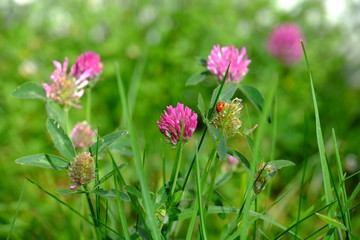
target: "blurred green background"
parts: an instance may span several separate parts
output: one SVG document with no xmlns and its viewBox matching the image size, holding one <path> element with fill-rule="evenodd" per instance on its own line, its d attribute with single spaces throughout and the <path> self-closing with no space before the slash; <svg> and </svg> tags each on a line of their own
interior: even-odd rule
<svg viewBox="0 0 360 240">
<path fill-rule="evenodd" d="M 134 86 L 131 81 L 140 77 L 134 112 L 134 119 L 143 147 L 147 148 L 151 183 L 157 184 L 161 175 L 161 155 L 167 146 L 163 146 L 156 122 L 166 106 L 180 102 L 197 111 L 197 98 L 199 91 L 207 101 L 218 81 L 211 77 L 197 86 L 184 87 L 187 80 L 194 73 L 202 70 L 197 57 L 206 58 L 215 43 L 222 46 L 233 45 L 239 48 L 245 45 L 251 64 L 243 83 L 256 87 L 266 95 L 271 81 L 278 75 L 279 83 L 277 94 L 278 110 L 278 127 L 275 158 L 292 160 L 300 165 L 303 159 L 303 130 L 304 114 L 310 119 L 311 138 L 310 155 L 317 154 L 317 149 L 312 102 L 308 74 L 304 60 L 287 70 L 266 52 L 266 40 L 274 26 L 286 22 L 295 22 L 303 31 L 315 85 L 324 137 L 330 161 L 334 160 L 334 156 L 331 138 L 331 128 L 335 129 L 343 163 L 348 175 L 359 170 L 360 142 L 360 94 L 360 34 L 359 1 L 325 1 L 319 0 L 297 1 L 272 0 L 240 1 L 192 1 L 188 0 L 176 1 L 97 0 L 81 1 L 13 0 L 1 0 L 0 6 L 0 172 L 2 179 L 0 186 L 0 238 L 5 237 L 9 229 L 25 177 L 31 178 L 52 192 L 59 188 L 66 188 L 69 181 L 64 173 L 18 165 L 13 162 L 20 157 L 43 152 L 57 154 L 45 127 L 46 114 L 44 102 L 36 100 L 22 100 L 10 96 L 17 85 L 30 81 L 41 83 L 48 81 L 53 69 L 52 60 L 63 61 L 64 57 L 69 57 L 69 64 L 73 64 L 77 56 L 86 51 L 91 50 L 101 55 L 104 66 L 100 81 L 93 90 L 92 126 L 99 126 L 101 135 L 112 132 L 120 126 L 121 110 L 115 75 L 115 64 L 119 63 L 121 74 L 127 87 Z M 76 219 L 54 201 L 28 183 L 13 235 L 13 239 L 66 239 L 73 229 L 68 228 L 67 222 Z M 280 175 L 273 186 L 275 196 L 298 173 L 299 168 L 290 168 Z M 85 119 L 85 110 L 71 110 L 72 123 Z M 245 99 L 252 122 L 257 122 L 259 115 L 250 103 Z M 271 143 L 270 132 L 264 144 L 264 156 L 268 161 Z M 229 144 L 244 152 L 243 139 L 235 138 Z M 359 181 L 358 175 L 347 182 L 350 192 Z M 321 187 L 321 177 L 312 185 L 316 194 Z M 288 216 L 282 216 L 282 222 L 289 225 Z M 231 193 L 234 184 L 223 190 Z M 203 126 L 200 122 L 197 133 L 199 136 Z M 359 224 L 359 216 L 354 220 Z M 243 97 L 239 91 L 236 96 Z M 74 198 L 66 197 L 69 202 Z M 134 167 L 131 162 L 128 168 Z"/>
</svg>

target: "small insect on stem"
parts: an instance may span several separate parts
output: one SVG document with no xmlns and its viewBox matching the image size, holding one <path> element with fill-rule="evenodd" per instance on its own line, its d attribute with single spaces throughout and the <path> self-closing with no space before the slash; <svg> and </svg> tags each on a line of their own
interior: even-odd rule
<svg viewBox="0 0 360 240">
<path fill-rule="evenodd" d="M 225 102 L 218 102 L 216 105 L 216 110 L 218 113 L 222 111 L 225 107 Z"/>
</svg>

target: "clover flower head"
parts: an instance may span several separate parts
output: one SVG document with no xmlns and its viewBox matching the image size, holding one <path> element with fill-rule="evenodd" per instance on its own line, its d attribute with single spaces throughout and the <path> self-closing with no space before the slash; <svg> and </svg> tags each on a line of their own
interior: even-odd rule
<svg viewBox="0 0 360 240">
<path fill-rule="evenodd" d="M 216 105 L 216 110 L 217 112 L 213 118 L 212 122 L 217 129 L 221 130 L 223 134 L 227 137 L 231 136 L 238 133 L 240 134 L 247 135 L 251 133 L 257 126 L 256 124 L 252 129 L 248 130 L 240 131 L 240 129 L 242 122 L 240 119 L 241 115 L 241 111 L 243 107 L 241 103 L 243 99 L 236 98 L 229 102 L 218 102 Z"/>
<path fill-rule="evenodd" d="M 95 79 L 101 74 L 103 66 L 102 62 L 100 61 L 100 57 L 99 55 L 94 53 L 94 52 L 89 51 L 84 53 L 78 57 L 76 63 L 72 66 L 71 71 L 71 72 L 74 76 L 78 77 L 85 73 L 86 71 L 89 75 L 90 80 L 91 79 Z"/>
<path fill-rule="evenodd" d="M 94 142 L 93 137 L 97 134 L 97 130 L 91 130 L 91 126 L 85 121 L 83 121 L 81 122 L 76 124 L 72 130 L 71 133 L 71 137 L 76 148 L 86 148 L 91 146 Z"/>
<path fill-rule="evenodd" d="M 207 69 L 217 78 L 221 81 L 224 77 L 229 64 L 230 62 L 230 66 L 226 82 L 230 81 L 237 82 L 241 81 L 248 71 L 248 66 L 252 60 L 249 60 L 246 54 L 246 48 L 242 47 L 240 53 L 239 50 L 233 46 L 220 47 L 220 45 L 215 45 L 211 51 L 211 52 L 207 59 Z"/>
<path fill-rule="evenodd" d="M 160 131 L 167 139 L 174 146 L 178 144 L 181 139 L 184 142 L 188 141 L 194 132 L 197 126 L 197 114 L 193 112 L 190 108 L 186 107 L 182 104 L 178 103 L 175 108 L 171 106 L 167 106 L 167 110 L 161 115 L 160 119 L 157 123 Z"/>
<path fill-rule="evenodd" d="M 89 152 L 83 152 L 85 153 L 81 153 L 74 158 L 74 161 L 71 162 L 70 165 L 68 169 L 68 175 L 71 179 L 72 183 L 74 183 L 74 185 L 70 186 L 70 189 L 74 190 L 75 189 L 79 186 L 89 184 L 94 177 L 95 179 L 95 165 L 94 160 L 91 156 Z"/>
<path fill-rule="evenodd" d="M 42 84 L 43 89 L 44 88 L 47 98 L 51 99 L 65 107 L 70 107 L 81 108 L 81 106 L 76 104 L 84 93 L 84 88 L 88 83 L 89 72 L 86 72 L 76 77 L 71 74 L 67 74 L 68 63 L 68 59 L 66 57 L 62 65 L 59 61 L 53 61 L 55 68 L 54 72 L 50 76 L 51 83 L 46 83 Z"/>
<path fill-rule="evenodd" d="M 292 65 L 299 61 L 302 55 L 302 49 L 301 45 L 300 40 L 303 39 L 303 35 L 300 29 L 296 24 L 291 23 L 288 23 L 277 26 L 271 33 L 268 39 L 267 44 L 267 49 L 270 55 L 277 59 L 281 62 L 288 66 Z"/>
</svg>

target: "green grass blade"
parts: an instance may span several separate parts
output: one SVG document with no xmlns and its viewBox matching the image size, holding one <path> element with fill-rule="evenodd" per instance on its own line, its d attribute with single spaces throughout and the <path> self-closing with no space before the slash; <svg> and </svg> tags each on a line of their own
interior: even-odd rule
<svg viewBox="0 0 360 240">
<path fill-rule="evenodd" d="M 325 147 L 322 132 L 320 121 L 320 117 L 317 103 L 315 91 L 311 72 L 305 48 L 303 41 L 301 41 L 302 46 L 309 74 L 309 78 L 310 82 L 313 101 L 315 113 L 316 129 L 316 133 L 319 152 L 321 165 L 323 175 L 323 179 L 326 201 L 327 204 L 334 201 L 334 199 L 331 190 L 331 182 L 330 175 L 328 169 L 326 157 Z M 329 215 L 334 218 L 334 212 L 330 207 L 329 211 Z"/>
<path fill-rule="evenodd" d="M 304 185 L 305 181 L 306 173 L 308 158 L 309 138 L 309 134 L 308 119 L 305 114 L 304 117 L 304 134 L 303 153 L 303 170 L 302 174 L 300 192 L 299 201 L 297 218 L 297 222 L 299 222 L 301 214 L 301 209 L 304 196 Z M 299 229 L 299 224 L 297 224 L 295 230 L 295 239 L 294 237 L 295 240 Z"/>
<path fill-rule="evenodd" d="M 310 214 L 303 218 L 299 221 L 298 221 L 294 224 L 293 224 L 284 231 L 276 236 L 273 240 L 275 240 L 279 239 L 284 235 L 290 231 L 291 229 L 295 227 L 302 222 L 313 216 L 317 213 L 320 212 L 325 209 L 331 207 L 331 205 L 335 203 L 336 202 L 331 202 L 333 203 L 328 204 L 325 206 Z"/>
<path fill-rule="evenodd" d="M 249 174 L 247 188 L 246 193 L 246 197 L 243 212 L 244 216 L 243 217 L 243 222 L 241 228 L 241 239 L 246 239 L 248 231 L 249 223 L 249 215 L 251 204 L 253 192 L 253 188 L 252 187 L 254 183 L 256 170 L 260 159 L 261 154 L 260 152 L 262 139 L 264 138 L 265 134 L 266 127 L 267 121 L 273 101 L 276 87 L 277 83 L 277 78 L 270 88 L 268 95 L 263 111 L 261 115 L 259 126 L 257 130 L 256 140 L 255 143 L 253 157 L 253 161 L 251 162 L 251 166 Z"/>
<path fill-rule="evenodd" d="M 343 224 L 335 219 L 329 217 L 325 215 L 318 213 L 315 214 L 318 216 L 318 217 L 331 225 L 333 225 L 335 227 L 342 229 L 346 231 L 348 231 L 347 227 Z"/>
<path fill-rule="evenodd" d="M 120 71 L 118 65 L 116 68 L 118 86 L 119 88 L 119 92 L 121 100 L 122 111 L 125 116 L 126 124 L 129 131 L 134 158 L 136 170 L 140 183 L 142 195 L 144 203 L 145 211 L 147 214 L 147 219 L 149 223 L 151 231 L 151 236 L 156 240 L 161 240 L 160 234 L 161 235 L 157 225 L 158 225 L 155 217 L 155 213 L 153 203 L 150 196 L 150 190 L 147 182 L 146 175 L 145 171 L 143 167 L 142 162 L 141 152 L 135 129 L 130 113 L 127 99 L 123 83 L 120 76 Z"/>
<path fill-rule="evenodd" d="M 56 196 L 52 194 L 33 181 L 27 178 L 26 178 L 28 181 L 37 187 L 42 191 L 48 195 L 53 198 L 61 204 L 67 207 L 68 208 L 77 215 L 91 225 L 94 226 L 92 222 L 84 216 L 77 211 L 77 210 L 73 208 L 69 205 L 60 199 Z"/>
<path fill-rule="evenodd" d="M 207 119 L 211 119 L 213 113 L 214 113 L 216 106 L 216 104 L 219 98 L 227 78 L 229 69 L 230 67 L 230 63 L 229 63 L 223 79 L 222 80 L 219 90 L 214 100 L 214 102 L 212 107 L 209 111 L 207 116 L 206 117 Z M 194 156 L 187 172 L 182 188 L 183 192 L 185 188 L 188 181 L 189 177 L 194 165 L 195 161 L 195 156 Z M 206 126 L 200 140 L 198 147 L 198 151 L 199 151 L 201 147 L 207 131 L 207 126 Z"/>
<path fill-rule="evenodd" d="M 198 157 L 198 153 L 196 152 L 195 158 L 196 164 L 196 175 L 197 193 L 197 200 L 199 208 L 200 222 L 200 228 L 202 239 L 207 239 L 206 229 L 205 220 L 204 211 L 202 203 L 202 186 L 200 178 L 200 166 Z"/>
<path fill-rule="evenodd" d="M 345 183 L 345 178 L 343 172 L 340 156 L 334 128 L 333 130 L 332 128 L 333 145 L 334 144 L 335 153 L 337 165 L 338 174 L 338 178 L 340 183 L 340 187 L 342 195 L 342 204 L 345 205 L 348 199 L 347 198 Z M 350 232 L 352 230 L 351 223 L 350 211 L 348 209 L 344 209 L 345 212 L 344 212 L 346 220 L 346 224 L 345 225 L 349 228 Z"/>
<path fill-rule="evenodd" d="M 7 240 L 9 240 L 11 236 L 15 223 L 17 217 L 21 204 L 25 189 L 26 185 L 26 182 L 24 181 L 23 185 L 19 198 L 17 208 L 13 219 L 11 223 L 10 229 L 7 236 Z"/>
<path fill-rule="evenodd" d="M 349 197 L 345 205 L 344 209 L 349 210 L 350 210 L 349 208 L 352 202 L 358 194 L 360 190 L 360 183 L 358 183 L 356 187 L 352 193 Z"/>
<path fill-rule="evenodd" d="M 119 219 L 121 224 L 124 236 L 126 240 L 130 240 L 130 236 L 129 229 L 125 212 L 123 204 L 123 200 L 121 196 L 120 195 L 120 186 L 124 184 L 123 178 L 117 166 L 113 156 L 109 150 L 107 148 L 107 151 L 111 159 L 113 167 L 113 170 L 115 173 L 113 177 L 115 187 L 116 197 L 116 202 L 118 206 L 119 215 L 120 215 Z"/>
</svg>

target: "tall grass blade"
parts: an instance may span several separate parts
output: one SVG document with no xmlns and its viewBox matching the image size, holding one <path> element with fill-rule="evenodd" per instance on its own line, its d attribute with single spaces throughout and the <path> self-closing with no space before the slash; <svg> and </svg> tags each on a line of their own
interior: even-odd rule
<svg viewBox="0 0 360 240">
<path fill-rule="evenodd" d="M 305 181 L 306 173 L 308 158 L 309 138 L 309 132 L 308 119 L 306 116 L 306 114 L 304 114 L 304 134 L 303 153 L 303 170 L 302 174 L 300 192 L 299 201 L 297 218 L 297 222 L 299 222 L 301 214 L 301 209 L 304 196 L 304 185 Z M 295 239 L 294 237 L 295 240 L 299 229 L 299 224 L 297 224 L 295 230 Z"/>
<path fill-rule="evenodd" d="M 147 182 L 146 175 L 145 171 L 143 167 L 141 154 L 142 155 L 137 137 L 136 131 L 132 121 L 130 113 L 127 99 L 123 83 L 121 79 L 119 67 L 120 66 L 116 65 L 117 80 L 118 84 L 120 97 L 121 101 L 122 110 L 125 117 L 126 124 L 129 131 L 134 158 L 136 170 L 140 183 L 142 196 L 144 203 L 145 211 L 147 214 L 147 219 L 149 222 L 151 233 L 152 238 L 156 240 L 161 240 L 160 234 L 155 217 L 155 213 L 153 203 L 150 196 L 150 190 Z"/>
<path fill-rule="evenodd" d="M 199 208 L 200 222 L 200 228 L 202 239 L 206 240 L 207 238 L 205 220 L 204 211 L 202 203 L 202 186 L 200 178 L 200 166 L 198 156 L 198 155 L 197 151 L 195 156 L 196 162 L 196 175 L 197 193 L 197 199 Z"/>
<path fill-rule="evenodd" d="M 334 144 L 335 153 L 337 165 L 338 174 L 338 178 L 340 183 L 340 187 L 342 199 L 342 204 L 345 205 L 348 199 L 347 198 L 345 183 L 345 178 L 343 172 L 340 156 L 334 128 L 333 130 L 332 128 L 333 145 Z M 346 224 L 345 225 L 349 228 L 350 232 L 352 230 L 351 223 L 350 211 L 349 210 L 345 208 L 344 211 L 346 212 L 344 212 L 346 220 Z"/>
<path fill-rule="evenodd" d="M 116 200 L 120 217 L 120 221 L 125 239 L 130 240 L 130 236 L 129 229 L 125 212 L 122 198 L 120 195 L 121 187 L 119 186 L 123 185 L 123 178 L 117 166 L 113 156 L 109 150 L 107 149 L 113 165 L 113 171 L 115 172 L 114 177 L 114 181 L 116 196 Z"/>
<path fill-rule="evenodd" d="M 273 101 L 276 87 L 277 85 L 277 79 L 275 79 L 270 87 L 267 100 L 266 99 L 265 105 L 263 111 L 261 115 L 259 126 L 257 130 L 257 134 L 254 149 L 253 157 L 253 161 L 251 162 L 251 166 L 249 174 L 247 188 L 246 193 L 246 197 L 243 212 L 243 222 L 241 228 L 241 239 L 246 239 L 248 231 L 249 223 L 249 214 L 252 200 L 253 190 L 253 186 L 255 178 L 256 171 L 260 158 L 261 154 L 260 152 L 262 139 L 264 138 L 266 127 L 267 121 Z"/>
<path fill-rule="evenodd" d="M 14 217 L 11 223 L 10 229 L 7 236 L 7 240 L 9 240 L 11 236 L 15 223 L 20 207 L 21 206 L 22 198 L 23 197 L 26 185 L 26 184 L 25 180 L 24 180 L 22 189 L 19 197 L 18 204 Z"/>
<path fill-rule="evenodd" d="M 325 147 L 322 132 L 318 107 L 316 97 L 315 91 L 313 83 L 312 76 L 307 55 L 303 41 L 301 41 L 301 43 L 307 66 L 309 74 L 309 78 L 310 82 L 313 101 L 315 113 L 316 129 L 316 133 L 319 152 L 321 165 L 323 176 L 323 181 L 325 193 L 326 200 L 326 204 L 330 204 L 329 203 L 334 201 L 334 199 L 331 190 L 331 182 L 330 175 L 328 169 L 326 157 Z M 330 207 L 329 211 L 329 215 L 330 217 L 334 217 L 334 212 Z"/>
</svg>

